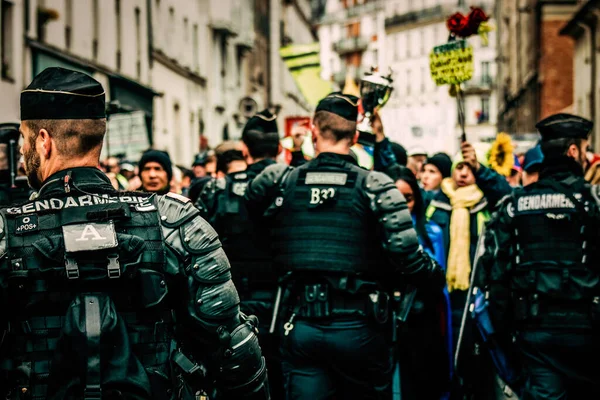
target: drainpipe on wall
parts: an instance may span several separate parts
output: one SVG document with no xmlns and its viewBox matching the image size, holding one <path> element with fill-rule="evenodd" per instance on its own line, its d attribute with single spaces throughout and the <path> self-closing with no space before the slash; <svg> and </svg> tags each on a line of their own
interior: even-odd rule
<svg viewBox="0 0 600 400">
<path fill-rule="evenodd" d="M 592 89 L 590 93 L 590 106 L 591 112 L 590 116 L 592 121 L 597 121 L 596 99 L 597 99 L 596 91 L 597 89 L 597 73 L 596 68 L 597 64 L 596 49 L 596 29 L 595 24 L 590 27 L 589 35 L 590 33 L 590 45 L 591 49 L 590 53 L 591 71 L 591 81 Z M 595 145 L 597 142 L 597 135 L 599 131 L 596 123 L 593 141 Z"/>
<path fill-rule="evenodd" d="M 150 70 L 153 65 L 153 37 L 154 31 L 153 33 L 152 12 L 152 0 L 147 0 L 147 11 L 146 15 L 147 15 L 148 49 L 148 59 Z M 150 73 L 149 76 L 153 76 Z"/>
</svg>

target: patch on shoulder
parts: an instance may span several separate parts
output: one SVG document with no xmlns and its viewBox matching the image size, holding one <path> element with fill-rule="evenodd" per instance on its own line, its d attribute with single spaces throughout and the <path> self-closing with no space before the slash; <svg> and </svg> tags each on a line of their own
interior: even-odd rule
<svg viewBox="0 0 600 400">
<path fill-rule="evenodd" d="M 71 252 L 90 251 L 114 248 L 118 246 L 116 231 L 113 222 L 107 223 L 89 223 L 62 226 L 66 252 Z"/>
<path fill-rule="evenodd" d="M 182 195 L 176 193 L 170 192 L 166 194 L 166 196 L 176 200 L 184 204 L 189 202 L 192 201 L 188 198 Z"/>
</svg>

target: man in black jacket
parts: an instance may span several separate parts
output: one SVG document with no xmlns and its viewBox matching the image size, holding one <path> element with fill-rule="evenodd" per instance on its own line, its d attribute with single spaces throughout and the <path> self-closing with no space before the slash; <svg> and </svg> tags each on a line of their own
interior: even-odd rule
<svg viewBox="0 0 600 400">
<path fill-rule="evenodd" d="M 251 182 L 245 195 L 249 212 L 256 218 L 265 217 L 264 222 L 271 230 L 270 241 L 276 266 L 280 271 L 292 274 L 291 296 L 286 305 L 290 310 L 284 315 L 283 352 L 283 367 L 287 399 L 386 399 L 391 396 L 392 356 L 387 334 L 391 332 L 389 287 L 401 280 L 422 287 L 443 287 L 444 279 L 441 269 L 420 247 L 405 200 L 390 178 L 382 173 L 361 169 L 350 155 L 350 148 L 356 141 L 357 97 L 333 92 L 318 104 L 314 118 L 314 136 L 318 157 L 295 169 L 284 165 L 271 165 Z"/>
<path fill-rule="evenodd" d="M 276 163 L 275 159 L 280 149 L 280 140 L 277 127 L 276 116 L 265 110 L 251 118 L 243 129 L 242 136 L 243 148 L 241 152 L 236 149 L 232 149 L 217 156 L 219 169 L 226 173 L 228 161 L 244 156 L 248 165 L 245 170 L 232 172 L 223 177 L 210 180 L 201 191 L 197 203 L 203 215 L 218 233 L 223 243 L 224 249 L 232 266 L 233 280 L 240 294 L 242 312 L 257 316 L 261 325 L 259 330 L 261 343 L 268 364 L 271 393 L 274 398 L 282 398 L 281 372 L 277 338 L 269 333 L 269 325 L 277 283 L 269 251 L 268 241 L 260 226 L 255 224 L 249 218 L 243 199 L 248 184 L 267 167 Z"/>
<path fill-rule="evenodd" d="M 188 199 L 175 194 L 121 193 L 115 191 L 106 175 L 97 168 L 106 129 L 104 89 L 97 81 L 85 74 L 60 68 L 48 68 L 37 76 L 21 94 L 21 118 L 22 152 L 30 185 L 38 192 L 35 199 L 21 205 L 0 210 L 0 323 L 4 330 L 0 358 L 0 397 L 8 399 L 197 399 L 215 391 L 223 399 L 269 399 L 265 362 L 258 344 L 255 318 L 240 313 L 238 294 L 231 280 L 230 267 L 217 235 Z"/>
<path fill-rule="evenodd" d="M 580 361 L 585 359 L 596 360 L 600 355 L 600 342 L 598 336 L 600 317 L 600 272 L 597 267 L 600 225 L 599 202 L 599 188 L 588 186 L 583 177 L 588 136 L 593 126 L 592 122 L 573 115 L 556 114 L 538 123 L 537 128 L 542 136 L 541 147 L 544 156 L 538 181 L 516 191 L 503 201 L 497 214 L 489 223 L 485 239 L 486 251 L 482 263 L 484 267 L 483 284 L 489 294 L 490 313 L 493 324 L 499 334 L 499 341 L 507 346 L 515 340 L 526 378 L 523 399 L 578 399 L 600 397 L 600 368 L 598 363 Z"/>
</svg>

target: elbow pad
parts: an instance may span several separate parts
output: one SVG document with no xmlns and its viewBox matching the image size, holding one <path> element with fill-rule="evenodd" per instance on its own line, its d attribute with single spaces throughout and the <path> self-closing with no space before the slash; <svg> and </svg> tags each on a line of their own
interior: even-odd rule
<svg viewBox="0 0 600 400">
<path fill-rule="evenodd" d="M 262 355 L 257 336 L 257 329 L 258 321 L 256 317 L 250 316 L 230 333 L 222 326 L 218 328 L 217 333 L 224 349 L 220 354 L 220 371 L 218 380 L 224 399 L 269 399 L 269 393 L 267 379 L 267 372 L 265 360 Z"/>
</svg>

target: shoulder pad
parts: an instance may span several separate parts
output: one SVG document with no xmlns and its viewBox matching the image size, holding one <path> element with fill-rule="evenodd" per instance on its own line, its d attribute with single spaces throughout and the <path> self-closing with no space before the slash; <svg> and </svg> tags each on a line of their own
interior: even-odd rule
<svg viewBox="0 0 600 400">
<path fill-rule="evenodd" d="M 170 228 L 178 226 L 193 218 L 197 215 L 199 215 L 199 210 L 192 204 L 190 200 L 181 196 L 175 196 L 168 194 L 164 195 L 158 196 L 156 201 L 161 221 L 163 225 Z"/>
<path fill-rule="evenodd" d="M 199 216 L 196 217 L 180 226 L 180 236 L 183 242 L 183 248 L 192 254 L 203 254 L 211 252 L 221 247 L 220 241 L 216 232 L 206 220 Z"/>
<path fill-rule="evenodd" d="M 273 164 L 264 169 L 262 173 L 258 176 L 262 176 L 262 179 L 265 179 L 271 181 L 275 184 L 280 184 L 283 178 L 286 173 L 286 171 L 290 171 L 294 169 L 294 168 L 284 164 L 276 163 L 278 164 Z"/>
<path fill-rule="evenodd" d="M 393 187 L 395 187 L 393 180 L 387 175 L 381 172 L 377 171 L 370 171 L 367 176 L 365 180 L 365 189 L 369 192 L 373 193 L 377 193 L 384 190 L 388 190 Z"/>
<path fill-rule="evenodd" d="M 206 183 L 202 190 L 204 193 L 208 191 L 218 191 L 223 190 L 226 188 L 227 184 L 227 179 L 225 178 L 213 178 Z"/>
</svg>

